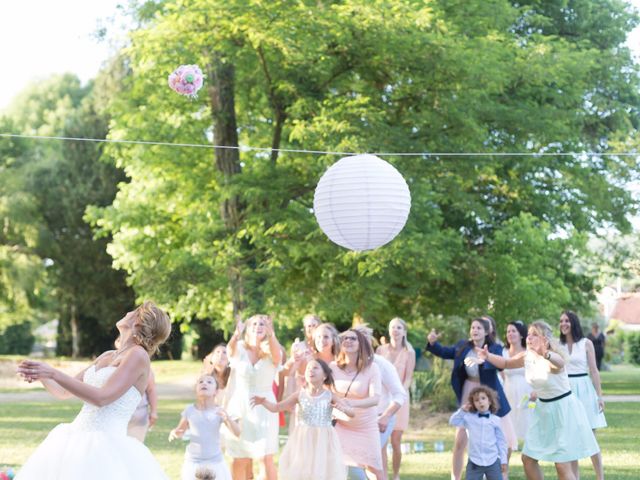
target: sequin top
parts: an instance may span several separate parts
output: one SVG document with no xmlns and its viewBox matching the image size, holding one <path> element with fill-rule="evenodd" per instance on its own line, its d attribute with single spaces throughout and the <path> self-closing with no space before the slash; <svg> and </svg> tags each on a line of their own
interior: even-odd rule
<svg viewBox="0 0 640 480">
<path fill-rule="evenodd" d="M 312 427 L 331 427 L 332 413 L 333 408 L 331 405 L 332 395 L 330 391 L 326 390 L 319 395 L 314 397 L 309 395 L 305 389 L 301 389 L 299 394 L 298 405 L 296 411 L 298 424 L 303 424 Z"/>
</svg>

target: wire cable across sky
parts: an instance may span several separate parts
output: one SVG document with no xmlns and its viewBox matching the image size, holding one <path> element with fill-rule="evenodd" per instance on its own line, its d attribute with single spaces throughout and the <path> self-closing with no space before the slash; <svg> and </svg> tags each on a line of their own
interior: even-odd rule
<svg viewBox="0 0 640 480">
<path fill-rule="evenodd" d="M 232 146 L 190 143 L 181 143 L 135 140 L 104 139 L 75 137 L 33 135 L 0 133 L 0 138 L 18 138 L 38 140 L 75 141 L 102 143 L 161 146 L 187 148 L 224 149 L 233 149 L 241 151 L 259 151 L 270 152 L 275 151 L 285 153 L 299 153 L 306 154 L 346 156 L 366 153 L 379 156 L 448 157 L 541 157 L 545 156 L 554 157 L 563 156 L 568 157 L 583 156 L 581 157 L 604 156 L 635 157 L 640 156 L 640 152 L 364 152 L 330 151 L 298 149 L 259 147 L 244 145 Z"/>
</svg>

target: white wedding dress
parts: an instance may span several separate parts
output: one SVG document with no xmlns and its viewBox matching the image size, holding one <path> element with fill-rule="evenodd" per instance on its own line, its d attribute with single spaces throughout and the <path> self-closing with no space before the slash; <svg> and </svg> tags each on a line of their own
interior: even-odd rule
<svg viewBox="0 0 640 480">
<path fill-rule="evenodd" d="M 111 404 L 101 407 L 86 403 L 72 423 L 62 424 L 55 427 L 18 472 L 15 480 L 144 480 L 168 479 L 148 449 L 143 443 L 127 435 L 127 425 L 141 398 L 139 391 L 133 386 Z M 101 388 L 116 368 L 111 365 L 97 370 L 92 366 L 85 372 L 83 382 Z"/>
</svg>

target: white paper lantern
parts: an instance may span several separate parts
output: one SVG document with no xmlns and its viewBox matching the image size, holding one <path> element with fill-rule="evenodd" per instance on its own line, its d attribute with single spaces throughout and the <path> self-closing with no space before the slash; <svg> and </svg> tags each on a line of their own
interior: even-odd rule
<svg viewBox="0 0 640 480">
<path fill-rule="evenodd" d="M 374 155 L 365 154 L 343 158 L 330 167 L 321 178 L 316 188 L 314 198 L 314 213 L 322 230 L 334 243 L 354 251 L 363 251 L 377 248 L 391 241 L 403 228 L 407 220 L 411 204 L 411 199 L 408 185 L 402 176 L 392 165 Z"/>
</svg>

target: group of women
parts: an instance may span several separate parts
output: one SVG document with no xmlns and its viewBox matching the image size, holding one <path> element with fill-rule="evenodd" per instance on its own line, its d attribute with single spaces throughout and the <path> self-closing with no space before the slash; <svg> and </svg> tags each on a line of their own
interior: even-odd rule
<svg viewBox="0 0 640 480">
<path fill-rule="evenodd" d="M 439 336 L 433 329 L 429 334 L 426 349 L 436 356 L 453 360 L 451 384 L 459 404 L 466 402 L 467 394 L 473 387 L 481 384 L 496 390 L 500 403 L 498 414 L 502 419 L 502 428 L 510 450 L 518 449 L 518 440 L 523 441 L 522 459 L 526 476 L 530 480 L 543 479 L 538 461 L 553 461 L 560 480 L 579 480 L 578 459 L 591 457 L 597 480 L 603 480 L 604 474 L 601 453 L 593 431 L 606 426 L 600 381 L 593 346 L 583 334 L 579 318 L 574 312 L 564 311 L 560 318 L 560 339 L 554 339 L 550 325 L 541 321 L 533 322 L 528 329 L 522 321 L 509 322 L 506 331 L 506 342 L 504 346 L 496 339 L 495 321 L 489 316 L 473 319 L 468 338 L 452 346 L 443 346 L 438 342 Z M 452 464 L 452 478 L 457 480 L 461 478 L 467 435 L 464 429 L 458 428 L 456 434 Z"/>
<path fill-rule="evenodd" d="M 374 353 L 371 334 L 366 328 L 351 328 L 339 334 L 333 326 L 313 317 L 304 318 L 305 339 L 294 343 L 289 361 L 276 337 L 270 317 L 257 314 L 237 326 L 227 345 L 219 345 L 204 359 L 204 369 L 217 385 L 215 402 L 224 406 L 224 424 L 233 430 L 223 437 L 226 452 L 232 459 L 233 480 L 253 479 L 253 461 L 260 462 L 261 478 L 273 480 L 278 476 L 273 456 L 278 452 L 278 414 L 258 405 L 275 404 L 278 394 L 288 388 L 299 389 L 312 378 L 318 388 L 318 380 L 310 370 L 326 367 L 321 381 L 333 377 L 333 401 L 349 416 L 336 416 L 335 431 L 341 446 L 342 463 L 353 468 L 354 479 L 366 469 L 377 480 L 388 478 L 383 456 L 388 430 L 392 430 L 394 480 L 398 478 L 401 458 L 400 440 L 408 422 L 408 391 L 415 364 L 415 354 L 407 339 L 407 325 L 397 317 L 389 325 L 390 342 Z M 583 335 L 578 316 L 568 310 L 560 316 L 560 339 L 554 339 L 549 325 L 539 320 L 528 327 L 518 321 L 508 323 L 505 348 L 496 339 L 496 325 L 489 316 L 472 320 L 468 338 L 452 346 L 442 346 L 435 330 L 428 335 L 427 350 L 438 356 L 454 360 L 451 384 L 460 404 L 475 385 L 486 385 L 497 392 L 505 437 L 524 439 L 522 459 L 528 480 L 542 479 L 539 460 L 554 462 L 560 480 L 579 479 L 577 459 L 590 457 L 598 480 L 604 479 L 602 457 L 592 430 L 606 426 L 600 381 L 592 343 Z M 21 469 L 17 480 L 52 478 L 82 479 L 139 478 L 167 478 L 144 444 L 127 435 L 127 427 L 151 382 L 150 357 L 170 334 L 170 322 L 166 313 L 148 301 L 116 322 L 120 335 L 116 350 L 106 352 L 73 378 L 43 362 L 23 360 L 17 369 L 27 382 L 40 381 L 56 398 L 80 397 L 85 403 L 73 423 L 56 426 Z M 457 430 L 453 459 L 453 477 L 460 478 L 466 440 L 465 430 Z M 301 454 L 314 456 L 314 450 L 300 444 Z M 235 428 L 235 418 L 241 421 L 241 429 Z M 519 448 L 517 441 L 509 443 L 513 449 Z M 202 386 L 203 397 L 208 387 Z"/>
<path fill-rule="evenodd" d="M 241 419 L 241 435 L 223 433 L 226 454 L 233 459 L 231 469 L 234 480 L 253 479 L 253 462 L 259 462 L 262 479 L 273 480 L 277 478 L 274 456 L 278 451 L 279 416 L 266 408 L 257 408 L 253 399 L 260 398 L 260 402 L 273 404 L 304 386 L 306 365 L 316 358 L 329 364 L 334 384 L 334 392 L 354 409 L 355 415 L 349 417 L 336 411 L 334 426 L 341 445 L 342 461 L 352 470 L 351 475 L 356 478 L 367 470 L 378 479 L 388 478 L 382 456 L 386 446 L 381 442 L 379 414 L 386 410 L 381 405 L 385 375 L 377 365 L 371 338 L 364 329 L 355 328 L 339 333 L 333 325 L 321 322 L 316 316 L 308 316 L 303 319 L 305 340 L 293 342 L 289 359 L 285 361 L 285 353 L 276 337 L 270 317 L 256 314 L 238 325 L 227 345 L 218 345 L 204 360 L 204 370 L 217 378 L 219 400 L 230 416 Z M 402 432 L 408 427 L 409 413 L 408 391 L 415 365 L 415 352 L 407 340 L 407 329 L 404 320 L 395 317 L 389 324 L 390 342 L 378 349 L 379 356 L 390 363 L 394 379 L 403 391 L 401 403 L 394 410 L 395 422 L 391 438 L 393 453 L 392 465 L 395 479 L 399 478 L 401 458 L 400 443 Z M 293 413 L 289 418 L 290 424 L 296 423 Z"/>
</svg>

